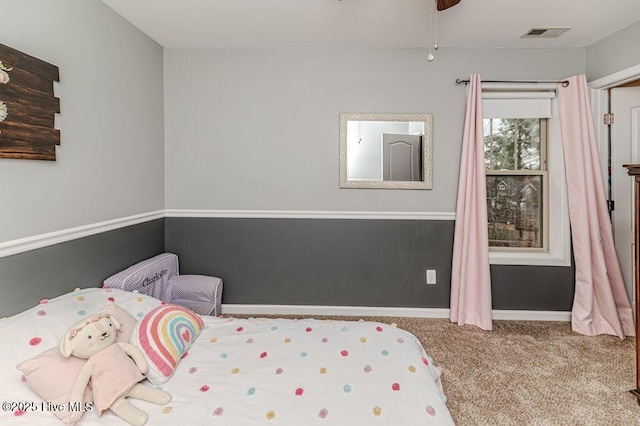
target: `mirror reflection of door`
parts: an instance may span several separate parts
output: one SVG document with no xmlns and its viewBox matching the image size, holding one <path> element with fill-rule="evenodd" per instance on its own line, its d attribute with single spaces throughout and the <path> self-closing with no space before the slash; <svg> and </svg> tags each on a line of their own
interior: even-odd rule
<svg viewBox="0 0 640 426">
<path fill-rule="evenodd" d="M 422 142 L 422 137 L 418 135 L 390 134 L 382 133 L 382 171 L 383 181 L 422 181 L 420 163 L 421 155 L 420 150 Z"/>
</svg>

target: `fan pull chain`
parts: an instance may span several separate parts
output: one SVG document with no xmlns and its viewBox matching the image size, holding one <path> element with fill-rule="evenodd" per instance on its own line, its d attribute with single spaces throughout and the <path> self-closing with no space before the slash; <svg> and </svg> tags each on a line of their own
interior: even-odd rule
<svg viewBox="0 0 640 426">
<path fill-rule="evenodd" d="M 434 49 L 434 50 L 438 50 L 439 45 L 438 44 L 438 13 L 436 9 L 435 16 L 435 41 L 433 45 Z"/>
<path fill-rule="evenodd" d="M 427 57 L 427 62 L 431 62 L 435 59 L 433 54 L 432 52 L 432 48 L 434 45 L 432 41 L 432 23 L 433 7 L 433 3 L 432 5 L 430 1 L 429 12 L 429 53 Z M 436 34 L 436 38 L 437 40 L 437 35 Z M 436 47 L 437 45 L 437 41 L 436 42 Z"/>
</svg>

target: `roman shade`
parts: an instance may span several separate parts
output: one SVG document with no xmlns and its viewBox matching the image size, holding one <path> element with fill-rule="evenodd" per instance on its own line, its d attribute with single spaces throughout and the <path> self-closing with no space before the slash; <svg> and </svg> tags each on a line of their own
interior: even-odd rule
<svg viewBox="0 0 640 426">
<path fill-rule="evenodd" d="M 482 100 L 483 110 L 483 118 L 501 118 L 505 119 L 528 118 L 551 118 L 551 101 L 555 96 L 555 92 L 550 91 L 532 92 L 483 92 Z"/>
</svg>

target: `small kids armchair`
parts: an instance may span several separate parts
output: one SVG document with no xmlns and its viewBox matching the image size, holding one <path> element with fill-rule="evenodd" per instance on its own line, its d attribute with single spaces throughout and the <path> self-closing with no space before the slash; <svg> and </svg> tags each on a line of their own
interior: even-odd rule
<svg viewBox="0 0 640 426">
<path fill-rule="evenodd" d="M 134 291 L 154 297 L 163 301 L 185 307 L 198 314 L 217 316 L 221 315 L 221 299 L 223 287 L 223 283 L 220 278 L 201 275 L 180 275 L 177 255 L 170 253 L 164 253 L 133 265 L 126 269 L 111 276 L 104 281 L 103 287 L 120 289 L 127 291 Z"/>
</svg>

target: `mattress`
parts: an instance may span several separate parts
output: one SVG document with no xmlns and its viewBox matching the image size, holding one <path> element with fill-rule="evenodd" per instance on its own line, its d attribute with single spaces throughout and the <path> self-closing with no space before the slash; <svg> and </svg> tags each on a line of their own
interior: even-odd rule
<svg viewBox="0 0 640 426">
<path fill-rule="evenodd" d="M 167 382 L 156 386 L 172 394 L 172 401 L 164 407 L 130 398 L 134 405 L 149 413 L 149 425 L 206 424 L 231 426 L 272 424 L 277 425 L 450 425 L 454 423 L 447 408 L 440 379 L 441 373 L 415 336 L 392 325 L 374 322 L 303 319 L 232 318 L 203 316 L 204 327 Z M 100 311 L 109 299 L 138 319 L 162 303 L 158 300 L 144 295 L 113 289 L 90 288 L 72 292 L 51 300 L 43 300 L 40 305 L 14 316 L 0 320 L 0 341 L 4 342 L 0 356 L 0 400 L 3 404 L 0 424 L 56 425 L 61 423 L 25 380 L 15 365 L 57 345 L 62 335 L 73 323 Z M 108 410 L 98 418 L 97 412 L 87 411 L 78 425 L 98 425 L 125 424 Z"/>
</svg>

